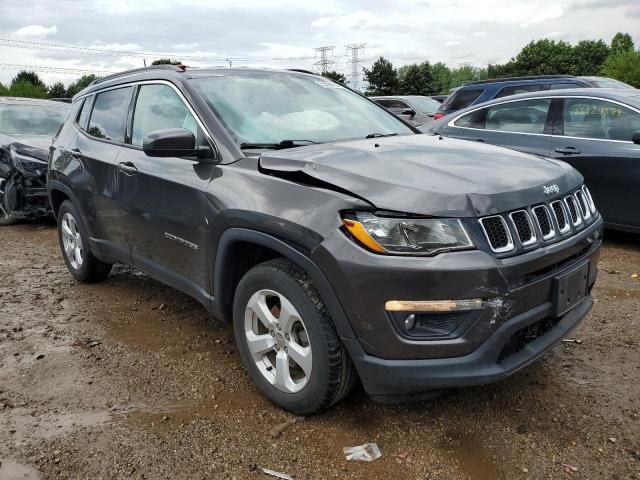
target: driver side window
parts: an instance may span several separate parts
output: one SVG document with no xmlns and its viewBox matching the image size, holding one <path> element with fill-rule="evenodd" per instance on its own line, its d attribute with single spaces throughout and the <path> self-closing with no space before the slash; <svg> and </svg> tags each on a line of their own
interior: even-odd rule
<svg viewBox="0 0 640 480">
<path fill-rule="evenodd" d="M 198 138 L 198 127 L 195 119 L 182 100 L 171 87 L 161 84 L 141 85 L 137 98 L 133 120 L 133 125 L 131 143 L 136 146 L 142 146 L 144 137 L 154 130 L 173 128 L 183 128 L 189 130 Z"/>
</svg>

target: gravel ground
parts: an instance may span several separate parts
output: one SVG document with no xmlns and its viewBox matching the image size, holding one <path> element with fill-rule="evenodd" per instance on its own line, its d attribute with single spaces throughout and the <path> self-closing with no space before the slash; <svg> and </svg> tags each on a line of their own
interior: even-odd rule
<svg viewBox="0 0 640 480">
<path fill-rule="evenodd" d="M 640 242 L 637 237 L 610 234 L 601 259 L 595 309 L 570 338 L 535 364 L 501 384 L 449 392 L 430 402 L 399 406 L 382 406 L 356 394 L 320 417 L 295 418 L 268 403 L 247 379 L 234 346 L 231 326 L 209 317 L 196 302 L 130 268 L 117 267 L 106 282 L 98 285 L 80 285 L 71 279 L 59 253 L 54 225 L 44 222 L 0 229 L 0 480 L 78 478 L 259 479 L 264 467 L 287 473 L 297 479 L 543 479 L 547 478 L 640 479 L 640 278 Z M 345 461 L 341 447 L 377 441 L 383 457 L 371 463 Z"/>
</svg>

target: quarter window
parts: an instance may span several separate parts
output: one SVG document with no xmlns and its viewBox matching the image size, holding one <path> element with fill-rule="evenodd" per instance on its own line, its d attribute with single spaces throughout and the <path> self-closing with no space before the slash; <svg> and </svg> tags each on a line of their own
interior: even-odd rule
<svg viewBox="0 0 640 480">
<path fill-rule="evenodd" d="M 640 131 L 640 114 L 618 104 L 594 99 L 566 98 L 564 110 L 564 135 L 571 137 L 628 141 L 632 141 L 632 137 L 635 132 Z"/>
<path fill-rule="evenodd" d="M 130 96 L 131 87 L 127 87 L 107 91 L 97 94 L 91 116 L 87 133 L 95 137 L 122 143 L 125 139 L 125 128 Z"/>
<path fill-rule="evenodd" d="M 444 103 L 441 108 L 442 111 L 460 110 L 471 105 L 484 93 L 484 89 L 461 89 L 450 96 Z"/>
<path fill-rule="evenodd" d="M 519 133 L 529 133 L 540 134 L 544 133 L 545 124 L 551 102 L 551 99 L 534 99 L 507 103 L 494 106 L 489 108 L 486 118 L 485 127 L 488 130 L 501 131 Z"/>
<path fill-rule="evenodd" d="M 530 85 L 522 85 L 507 87 L 503 88 L 495 97 L 498 98 L 509 96 L 517 94 L 531 92 L 544 90 L 547 86 L 543 84 L 532 84 Z"/>
<path fill-rule="evenodd" d="M 172 88 L 166 85 L 142 85 L 137 98 L 133 121 L 132 144 L 138 146 L 142 146 L 144 137 L 154 130 L 173 128 L 183 128 L 191 131 L 197 138 L 198 134 L 198 127 L 195 119 L 181 99 Z"/>
</svg>

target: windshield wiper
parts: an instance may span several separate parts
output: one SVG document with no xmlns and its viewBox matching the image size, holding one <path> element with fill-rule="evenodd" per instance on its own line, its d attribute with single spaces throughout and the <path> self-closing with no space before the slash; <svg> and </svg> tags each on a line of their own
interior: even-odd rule
<svg viewBox="0 0 640 480">
<path fill-rule="evenodd" d="M 311 140 L 297 140 L 287 139 L 276 143 L 251 143 L 245 142 L 240 144 L 241 149 L 282 149 L 298 147 L 313 144 L 319 143 Z"/>
<path fill-rule="evenodd" d="M 398 134 L 396 133 L 383 134 L 381 133 L 371 133 L 366 136 L 365 139 L 377 138 L 384 137 L 388 137 L 395 136 Z"/>
</svg>

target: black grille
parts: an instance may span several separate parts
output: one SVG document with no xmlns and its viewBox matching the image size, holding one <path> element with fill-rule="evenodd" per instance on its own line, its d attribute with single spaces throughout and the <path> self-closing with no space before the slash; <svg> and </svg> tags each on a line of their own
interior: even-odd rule
<svg viewBox="0 0 640 480">
<path fill-rule="evenodd" d="M 481 220 L 490 245 L 494 250 L 498 250 L 506 248 L 509 246 L 510 242 L 509 234 L 505 224 L 502 218 L 498 216 L 488 217 Z"/>
<path fill-rule="evenodd" d="M 573 197 L 566 197 L 565 201 L 569 210 L 570 215 L 571 219 L 574 224 L 577 224 L 579 219 L 575 200 Z"/>
<path fill-rule="evenodd" d="M 497 361 L 499 364 L 511 356 L 523 350 L 528 344 L 547 333 L 555 326 L 559 319 L 549 318 L 545 318 L 526 327 L 518 331 L 512 335 L 505 345 L 500 354 Z"/>
<path fill-rule="evenodd" d="M 551 235 L 552 231 L 551 223 L 547 209 L 543 206 L 539 206 L 532 209 L 535 215 L 541 232 L 545 238 Z"/>
<path fill-rule="evenodd" d="M 517 211 L 511 214 L 511 218 L 519 238 L 522 244 L 530 243 L 533 238 L 535 240 L 528 216 L 525 211 Z"/>
<path fill-rule="evenodd" d="M 562 231 L 566 229 L 568 225 L 566 216 L 564 210 L 560 201 L 556 201 L 551 204 L 558 224 L 559 229 Z"/>
</svg>

